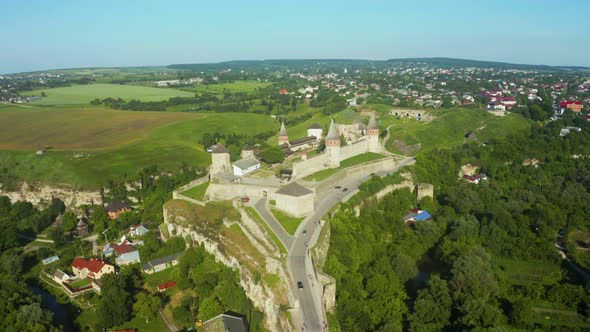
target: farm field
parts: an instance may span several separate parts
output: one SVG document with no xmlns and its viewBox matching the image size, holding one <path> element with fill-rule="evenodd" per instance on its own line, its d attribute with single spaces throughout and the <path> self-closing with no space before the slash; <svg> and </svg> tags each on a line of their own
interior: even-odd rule
<svg viewBox="0 0 590 332">
<path fill-rule="evenodd" d="M 184 113 L 150 112 L 126 112 L 107 109 L 87 107 L 48 107 L 35 107 L 6 109 L 0 112 L 0 150 L 40 150 L 50 147 L 57 150 L 82 150 L 87 151 L 114 148 L 129 144 L 141 139 L 153 129 L 182 121 L 188 121 L 203 118 L 204 115 Z"/>
<path fill-rule="evenodd" d="M 271 83 L 255 81 L 251 80 L 243 80 L 230 83 L 213 84 L 201 85 L 197 85 L 195 89 L 196 91 L 201 93 L 206 92 L 216 94 L 222 94 L 226 90 L 232 93 L 241 92 L 248 93 L 255 92 L 259 88 L 263 88 L 269 86 Z"/>
<path fill-rule="evenodd" d="M 390 132 L 390 138 L 387 142 L 386 148 L 391 152 L 409 155 L 414 155 L 426 152 L 436 148 L 449 148 L 463 144 L 466 140 L 465 136 L 471 133 L 475 134 L 477 141 L 484 142 L 494 137 L 504 137 L 513 133 L 520 132 L 530 127 L 530 122 L 518 114 L 510 114 L 504 117 L 498 117 L 477 109 L 453 109 L 441 111 L 430 111 L 436 118 L 430 122 L 423 122 L 413 119 L 403 118 L 399 119 L 393 116 L 384 116 L 376 120 L 382 129 L 386 128 L 391 125 Z"/>
<path fill-rule="evenodd" d="M 193 93 L 176 89 L 126 85 L 108 84 L 93 84 L 89 85 L 76 85 L 68 87 L 45 89 L 23 92 L 22 95 L 29 96 L 40 96 L 43 91 L 47 96 L 38 101 L 35 101 L 30 104 L 46 105 L 89 104 L 91 100 L 97 98 L 102 99 L 110 97 L 115 98 L 121 98 L 125 100 L 137 99 L 143 101 L 159 101 L 166 100 L 172 97 L 193 97 Z"/>
<path fill-rule="evenodd" d="M 53 184 L 76 184 L 78 188 L 92 189 L 104 184 L 110 179 L 117 180 L 138 172 L 141 168 L 157 164 L 160 169 L 171 170 L 177 169 L 185 163 L 192 166 L 205 167 L 210 164 L 210 157 L 200 143 L 203 133 L 227 133 L 253 135 L 278 126 L 277 121 L 267 116 L 244 113 L 203 113 L 193 114 L 156 112 L 155 116 L 163 116 L 168 122 L 161 119 L 154 121 L 150 130 L 139 128 L 129 132 L 129 128 L 121 125 L 118 132 L 110 133 L 126 138 L 125 143 L 100 137 L 100 130 L 96 129 L 94 122 L 100 122 L 104 115 L 103 111 L 94 110 L 89 113 L 84 109 L 73 110 L 58 112 L 65 124 L 72 117 L 84 114 L 86 121 L 81 123 L 76 135 L 69 133 L 71 141 L 88 140 L 82 143 L 70 143 L 77 146 L 76 150 L 65 149 L 57 151 L 50 150 L 41 156 L 35 154 L 36 147 L 17 150 L 0 150 L 0 163 L 4 168 L 4 174 L 0 174 L 0 179 L 8 173 L 10 179 Z M 60 141 L 64 131 L 51 127 L 60 122 L 58 116 L 51 125 L 35 124 L 37 131 L 45 132 L 49 140 Z M 112 111 L 114 115 L 129 116 L 132 120 L 136 116 L 149 116 L 148 112 L 134 112 Z M 16 133 L 20 131 L 31 132 L 26 122 L 22 122 L 17 126 L 11 127 L 10 131 Z M 11 141 L 2 141 L 5 145 L 15 147 L 23 138 L 14 133 Z M 4 117 L 11 117 L 11 111 L 0 111 L 0 124 Z M 96 131 L 97 135 L 86 135 L 85 131 Z M 28 110 L 24 109 L 16 112 L 24 115 Z M 37 113 L 50 118 L 50 107 L 47 114 Z M 100 142 L 102 149 L 96 149 Z M 165 116 L 173 116 L 171 120 Z"/>
</svg>

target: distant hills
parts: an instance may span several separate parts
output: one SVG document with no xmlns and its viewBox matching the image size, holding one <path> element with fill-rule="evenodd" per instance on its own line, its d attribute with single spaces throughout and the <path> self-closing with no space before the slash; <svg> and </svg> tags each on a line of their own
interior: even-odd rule
<svg viewBox="0 0 590 332">
<path fill-rule="evenodd" d="M 240 60 L 215 63 L 179 64 L 168 65 L 168 68 L 172 69 L 201 71 L 208 70 L 222 69 L 243 70 L 249 68 L 264 68 L 269 69 L 273 67 L 309 67 L 317 65 L 324 65 L 326 68 L 347 66 L 351 68 L 366 66 L 382 67 L 398 63 L 405 64 L 428 64 L 446 67 L 468 67 L 491 68 L 548 71 L 568 71 L 589 70 L 590 67 L 578 66 L 556 66 L 542 65 L 522 64 L 464 59 L 437 57 L 430 58 L 403 58 L 384 60 L 340 59 L 284 59 L 262 60 Z"/>
</svg>

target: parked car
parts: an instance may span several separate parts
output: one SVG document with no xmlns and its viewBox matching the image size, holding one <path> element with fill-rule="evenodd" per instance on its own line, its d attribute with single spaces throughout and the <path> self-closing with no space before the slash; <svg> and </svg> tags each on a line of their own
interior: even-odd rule
<svg viewBox="0 0 590 332">
<path fill-rule="evenodd" d="M 303 283 L 300 281 L 298 281 L 297 284 L 299 290 L 303 290 Z"/>
</svg>

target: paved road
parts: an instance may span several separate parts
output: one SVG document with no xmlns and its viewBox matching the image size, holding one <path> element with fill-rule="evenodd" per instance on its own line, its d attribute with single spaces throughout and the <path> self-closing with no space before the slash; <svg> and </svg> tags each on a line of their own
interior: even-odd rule
<svg viewBox="0 0 590 332">
<path fill-rule="evenodd" d="M 261 216 L 271 228 L 281 241 L 287 250 L 290 248 L 293 243 L 294 239 L 291 235 L 284 230 L 284 229 L 268 209 L 266 203 L 268 199 L 264 198 L 255 203 L 255 208 Z"/>
<path fill-rule="evenodd" d="M 321 302 L 322 294 L 321 286 L 317 281 L 315 273 L 308 251 L 317 242 L 321 229 L 320 220 L 331 208 L 340 202 L 343 197 L 356 188 L 370 177 L 369 173 L 349 179 L 344 183 L 340 183 L 341 189 L 333 188 L 321 197 L 316 198 L 315 210 L 314 214 L 303 221 L 296 232 L 293 245 L 289 248 L 288 267 L 290 274 L 293 279 L 295 289 L 297 289 L 296 283 L 300 280 L 303 284 L 303 290 L 297 290 L 299 300 L 302 322 L 294 322 L 298 330 L 307 331 L 322 331 L 328 329 L 324 325 L 326 318 Z M 398 163 L 390 172 L 395 172 L 401 168 L 415 163 L 414 158 L 407 158 Z M 389 172 L 381 172 L 376 175 L 383 176 Z M 343 192 L 344 187 L 349 189 Z M 307 231 L 304 236 L 303 230 Z"/>
</svg>

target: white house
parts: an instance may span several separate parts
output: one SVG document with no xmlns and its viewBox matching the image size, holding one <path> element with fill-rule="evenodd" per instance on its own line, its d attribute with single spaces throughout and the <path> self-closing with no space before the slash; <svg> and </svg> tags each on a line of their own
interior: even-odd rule
<svg viewBox="0 0 590 332">
<path fill-rule="evenodd" d="M 261 166 L 259 161 L 252 157 L 248 157 L 236 161 L 232 164 L 233 166 L 233 174 L 236 176 L 243 176 L 256 170 L 260 168 Z"/>
</svg>

